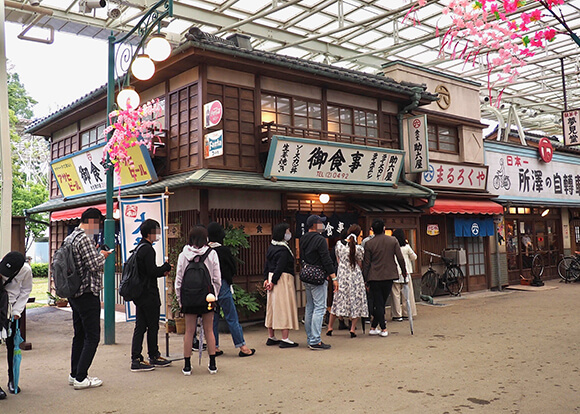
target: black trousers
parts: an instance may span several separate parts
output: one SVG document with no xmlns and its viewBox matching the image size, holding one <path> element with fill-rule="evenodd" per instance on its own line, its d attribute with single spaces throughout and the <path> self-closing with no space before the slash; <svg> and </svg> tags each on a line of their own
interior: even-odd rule
<svg viewBox="0 0 580 414">
<path fill-rule="evenodd" d="M 9 328 L 11 329 L 11 333 L 9 337 L 5 340 L 7 348 L 8 372 L 9 382 L 13 382 L 14 377 L 13 372 L 13 367 L 14 345 L 14 339 L 16 328 L 16 321 L 11 321 L 9 324 Z"/>
<path fill-rule="evenodd" d="M 131 358 L 134 360 L 138 359 L 143 360 L 142 351 L 145 332 L 147 333 L 147 340 L 148 354 L 149 358 L 156 358 L 160 356 L 158 345 L 158 335 L 159 327 L 160 307 L 159 298 L 149 297 L 135 301 L 136 311 L 136 319 L 132 342 Z"/>
<path fill-rule="evenodd" d="M 71 375 L 78 381 L 83 381 L 87 377 L 89 369 L 95 356 L 100 338 L 100 318 L 101 306 L 99 297 L 95 295 L 91 292 L 87 292 L 79 297 L 69 299 L 70 304 L 73 311 L 73 322 L 74 334 L 72 343 L 71 362 Z"/>
<path fill-rule="evenodd" d="M 379 325 L 382 330 L 386 329 L 385 316 L 385 305 L 391 291 L 393 280 L 386 280 L 382 281 L 369 281 L 369 292 L 372 299 L 372 303 L 373 309 L 372 308 L 373 319 L 370 327 L 374 329 Z"/>
</svg>

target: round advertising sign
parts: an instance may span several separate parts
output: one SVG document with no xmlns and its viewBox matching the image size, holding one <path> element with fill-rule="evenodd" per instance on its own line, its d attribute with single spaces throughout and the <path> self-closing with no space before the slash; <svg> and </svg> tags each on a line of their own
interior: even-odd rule
<svg viewBox="0 0 580 414">
<path fill-rule="evenodd" d="M 539 153 L 541 158 L 544 162 L 548 163 L 552 160 L 553 154 L 553 147 L 549 139 L 544 137 L 540 139 L 539 144 Z"/>
<path fill-rule="evenodd" d="M 216 100 L 204 105 L 205 115 L 205 127 L 211 127 L 219 124 L 222 119 L 223 113 L 223 107 L 220 101 Z"/>
</svg>

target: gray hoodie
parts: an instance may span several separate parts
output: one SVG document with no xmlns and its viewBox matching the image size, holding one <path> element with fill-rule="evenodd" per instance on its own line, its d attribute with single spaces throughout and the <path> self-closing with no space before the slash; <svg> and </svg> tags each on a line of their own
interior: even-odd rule
<svg viewBox="0 0 580 414">
<path fill-rule="evenodd" d="M 180 293 L 182 281 L 185 271 L 189 263 L 194 257 L 203 255 L 209 248 L 207 245 L 200 248 L 194 247 L 196 246 L 185 245 L 183 251 L 179 255 L 176 269 L 175 290 L 180 306 L 181 306 L 180 300 L 181 296 Z M 216 297 L 217 299 L 221 286 L 221 276 L 219 258 L 215 250 L 212 250 L 209 254 L 204 262 L 210 274 Z"/>
</svg>

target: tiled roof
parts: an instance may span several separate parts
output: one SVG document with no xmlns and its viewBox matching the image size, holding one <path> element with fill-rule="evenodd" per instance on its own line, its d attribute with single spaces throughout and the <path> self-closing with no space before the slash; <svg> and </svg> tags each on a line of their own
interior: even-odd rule
<svg viewBox="0 0 580 414">
<path fill-rule="evenodd" d="M 216 37 L 197 30 L 192 30 L 193 34 L 185 35 L 189 40 L 172 53 L 175 54 L 193 47 L 204 49 L 270 64 L 324 76 L 335 79 L 378 88 L 382 90 L 412 96 L 418 88 L 421 92 L 422 99 L 433 101 L 438 100 L 438 95 L 426 92 L 426 85 L 421 85 L 408 82 L 398 82 L 391 78 L 381 75 L 375 75 L 307 60 L 259 50 L 250 50 L 238 47 L 233 42 Z M 81 106 L 98 96 L 106 94 L 108 86 L 105 84 L 61 109 L 43 118 L 36 120 L 27 128 L 26 132 L 34 134 L 38 129 Z"/>
<path fill-rule="evenodd" d="M 161 193 L 167 186 L 170 190 L 188 186 L 200 188 L 224 188 L 301 193 L 319 193 L 342 194 L 358 197 L 365 196 L 426 198 L 431 195 L 428 189 L 422 189 L 417 185 L 410 185 L 399 181 L 398 188 L 385 186 L 319 182 L 286 181 L 282 180 L 274 181 L 264 178 L 262 174 L 250 172 L 207 169 L 202 169 L 195 171 L 164 177 L 159 181 L 150 185 L 144 185 L 130 188 L 122 191 L 123 197 L 142 194 Z M 66 200 L 60 198 L 50 200 L 40 205 L 27 210 L 25 214 L 30 214 L 71 208 L 103 202 L 105 198 L 105 193 Z"/>
</svg>

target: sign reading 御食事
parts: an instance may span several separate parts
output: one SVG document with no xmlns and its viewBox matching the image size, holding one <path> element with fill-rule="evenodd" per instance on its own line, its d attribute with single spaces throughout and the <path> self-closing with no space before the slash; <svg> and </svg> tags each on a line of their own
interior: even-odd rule
<svg viewBox="0 0 580 414">
<path fill-rule="evenodd" d="M 102 192 L 106 191 L 106 172 L 102 162 L 105 143 L 64 157 L 51 162 L 51 168 L 61 193 L 65 198 L 69 198 Z M 120 177 L 115 177 L 115 188 L 120 180 L 121 188 L 147 183 L 158 179 L 147 148 L 143 145 L 136 145 L 127 149 L 127 151 L 133 161 L 132 165 L 122 165 Z"/>
<path fill-rule="evenodd" d="M 277 177 L 277 179 L 302 181 L 339 182 L 357 184 L 383 185 L 390 186 L 398 182 L 405 155 L 405 151 L 324 141 L 281 136 L 273 136 L 264 173 L 265 178 Z"/>
</svg>

